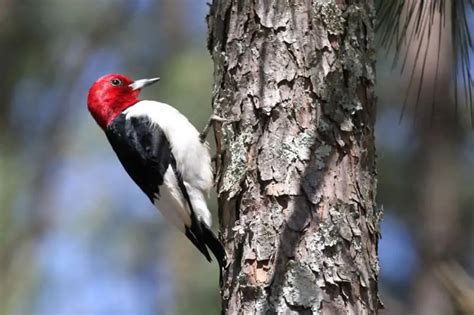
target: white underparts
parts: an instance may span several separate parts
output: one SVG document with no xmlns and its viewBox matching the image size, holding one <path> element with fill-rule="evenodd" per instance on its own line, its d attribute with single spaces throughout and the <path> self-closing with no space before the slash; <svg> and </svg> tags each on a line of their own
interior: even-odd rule
<svg viewBox="0 0 474 315">
<path fill-rule="evenodd" d="M 164 177 L 164 182 L 162 186 L 160 186 L 160 194 L 155 198 L 154 204 L 162 213 L 166 219 L 179 228 L 183 232 L 185 232 L 185 226 L 188 227 L 191 225 L 191 220 L 189 208 L 187 206 L 179 187 L 173 170 L 171 166 L 169 166 Z"/>
<path fill-rule="evenodd" d="M 170 144 L 172 153 L 175 158 L 177 168 L 182 177 L 194 211 L 197 218 L 211 227 L 212 221 L 211 215 L 208 209 L 205 197 L 212 186 L 213 178 L 210 155 L 207 146 L 199 141 L 199 133 L 186 117 L 174 108 L 166 104 L 153 101 L 140 101 L 125 111 L 126 117 L 147 115 L 151 121 L 162 129 Z M 164 183 L 160 188 L 160 195 L 155 204 L 167 219 L 184 232 L 186 226 L 190 226 L 191 222 L 189 207 L 177 183 L 175 175 L 170 165 L 164 176 Z"/>
</svg>

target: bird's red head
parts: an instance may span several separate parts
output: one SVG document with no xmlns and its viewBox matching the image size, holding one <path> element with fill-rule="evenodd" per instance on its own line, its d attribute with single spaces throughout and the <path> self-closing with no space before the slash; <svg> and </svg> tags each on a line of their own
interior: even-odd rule
<svg viewBox="0 0 474 315">
<path fill-rule="evenodd" d="M 141 89 L 142 88 L 153 83 L 157 82 L 160 78 L 145 79 L 134 81 L 123 75 L 119 74 L 107 74 L 96 80 L 88 92 L 88 108 L 91 114 L 98 124 L 104 129 L 122 112 L 139 101 L 138 97 Z"/>
</svg>

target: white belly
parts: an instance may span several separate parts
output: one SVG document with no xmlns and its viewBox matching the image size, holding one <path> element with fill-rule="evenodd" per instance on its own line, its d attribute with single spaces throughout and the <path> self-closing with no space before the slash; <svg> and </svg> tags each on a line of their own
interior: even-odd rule
<svg viewBox="0 0 474 315">
<path fill-rule="evenodd" d="M 167 220 L 179 228 L 184 234 L 185 230 L 185 226 L 190 226 L 191 224 L 190 211 L 178 185 L 177 180 L 171 165 L 170 165 L 167 170 L 164 177 L 164 182 L 162 186 L 160 186 L 160 195 L 158 199 L 155 199 L 154 204 L 161 212 Z"/>
</svg>

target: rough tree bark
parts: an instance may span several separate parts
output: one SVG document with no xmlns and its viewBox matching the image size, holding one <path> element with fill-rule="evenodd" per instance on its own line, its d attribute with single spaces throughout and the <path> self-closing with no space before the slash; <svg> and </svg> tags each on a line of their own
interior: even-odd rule
<svg viewBox="0 0 474 315">
<path fill-rule="evenodd" d="M 214 0 L 210 8 L 208 46 L 215 64 L 215 83 L 213 93 L 213 106 L 216 114 L 231 120 L 216 128 L 219 207 L 221 235 L 228 253 L 229 265 L 224 272 L 222 294 L 223 314 L 374 314 L 380 306 L 377 290 L 378 267 L 377 248 L 380 212 L 375 205 L 375 152 L 373 135 L 375 114 L 374 81 L 374 9 L 372 0 L 351 1 L 347 0 Z"/>
</svg>

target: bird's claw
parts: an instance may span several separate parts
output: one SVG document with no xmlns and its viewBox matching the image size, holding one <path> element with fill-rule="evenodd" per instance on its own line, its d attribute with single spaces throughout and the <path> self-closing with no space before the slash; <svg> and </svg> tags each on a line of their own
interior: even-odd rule
<svg viewBox="0 0 474 315">
<path fill-rule="evenodd" d="M 209 119 L 205 127 L 199 136 L 201 143 L 204 143 L 206 139 L 210 128 L 212 124 L 212 123 L 216 121 L 222 123 L 231 121 L 229 120 L 216 115 L 212 115 Z"/>
<path fill-rule="evenodd" d="M 219 116 L 215 115 L 212 115 L 210 118 L 211 121 L 224 122 L 228 122 L 229 120 L 230 119 L 223 118 Z"/>
</svg>

